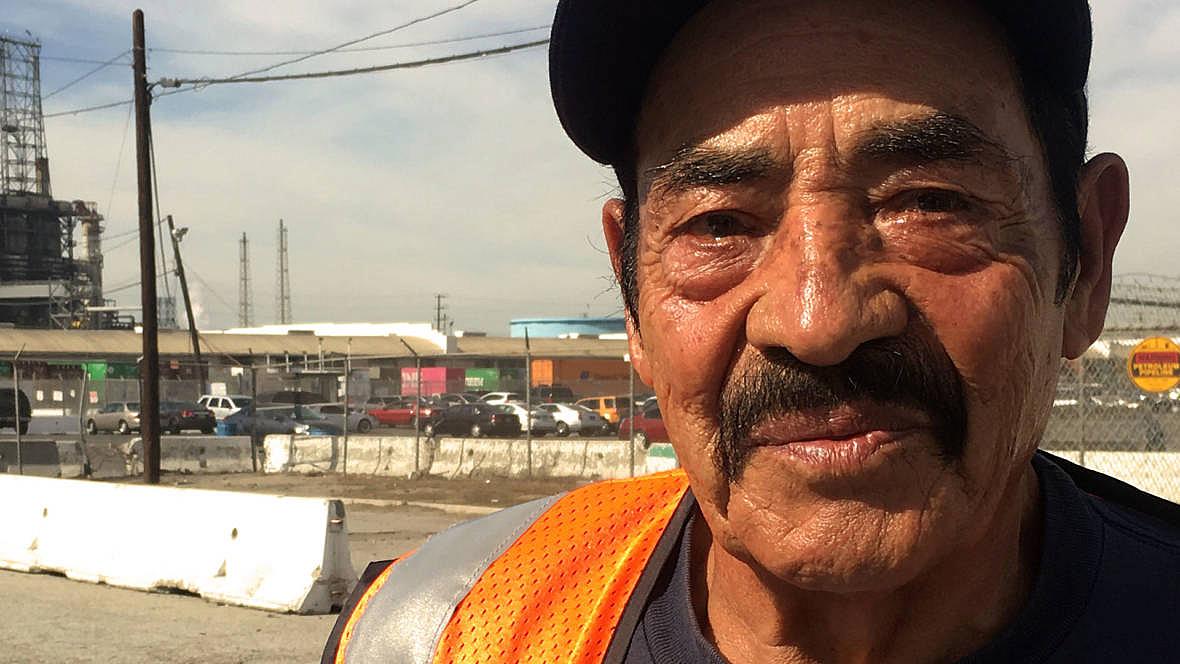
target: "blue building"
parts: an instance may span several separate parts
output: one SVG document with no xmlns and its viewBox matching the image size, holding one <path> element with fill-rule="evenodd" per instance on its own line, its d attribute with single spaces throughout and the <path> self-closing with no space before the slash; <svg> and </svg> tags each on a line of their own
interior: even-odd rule
<svg viewBox="0 0 1180 664">
<path fill-rule="evenodd" d="M 546 318 L 512 319 L 509 324 L 511 338 L 523 338 L 527 327 L 530 338 L 553 338 L 566 337 L 571 335 L 588 336 L 614 335 L 625 334 L 625 319 L 621 317 L 575 317 L 571 318 Z"/>
</svg>

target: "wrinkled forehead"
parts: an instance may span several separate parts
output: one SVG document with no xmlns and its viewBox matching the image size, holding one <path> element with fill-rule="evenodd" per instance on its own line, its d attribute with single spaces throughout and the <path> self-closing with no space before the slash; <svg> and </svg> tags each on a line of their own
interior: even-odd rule
<svg viewBox="0 0 1180 664">
<path fill-rule="evenodd" d="M 677 35 L 652 73 L 635 133 L 640 165 L 658 163 L 684 147 L 712 142 L 753 141 L 791 142 L 791 150 L 804 150 L 821 140 L 837 144 L 867 128 L 915 114 L 943 113 L 965 118 L 1014 154 L 1034 154 L 1035 145 L 1020 94 L 1016 70 L 998 25 L 971 3 L 942 0 L 904 0 L 885 3 L 868 0 L 716 0 L 699 13 Z"/>
</svg>

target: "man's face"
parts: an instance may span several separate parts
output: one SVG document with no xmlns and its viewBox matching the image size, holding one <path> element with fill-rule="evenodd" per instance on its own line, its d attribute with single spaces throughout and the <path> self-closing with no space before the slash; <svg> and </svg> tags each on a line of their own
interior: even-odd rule
<svg viewBox="0 0 1180 664">
<path fill-rule="evenodd" d="M 677 37 L 651 78 L 636 134 L 640 200 L 637 333 L 631 339 L 642 377 L 655 387 L 669 432 L 715 539 L 730 554 L 799 587 L 850 592 L 894 588 L 986 529 L 1025 472 L 1045 423 L 1061 352 L 1064 311 L 1055 301 L 1063 245 L 1046 173 L 999 30 L 967 4 L 933 3 L 721 1 L 707 6 Z"/>
</svg>

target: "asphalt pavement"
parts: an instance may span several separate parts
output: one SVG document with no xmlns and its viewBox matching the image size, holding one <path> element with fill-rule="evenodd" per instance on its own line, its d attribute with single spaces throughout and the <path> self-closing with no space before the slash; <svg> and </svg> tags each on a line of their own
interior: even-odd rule
<svg viewBox="0 0 1180 664">
<path fill-rule="evenodd" d="M 200 662 L 277 663 L 317 662 L 337 616 L 295 616 L 221 605 L 190 596 L 139 592 L 74 581 L 56 576 L 0 571 L 0 643 L 5 644 L 0 660 L 17 664 L 49 662 L 76 663 L 137 664 L 144 662 L 196 663 Z M 347 507 L 351 557 L 358 574 L 370 560 L 392 558 L 421 544 L 429 535 L 472 517 L 423 507 L 405 506 L 379 508 L 354 505 Z"/>
</svg>

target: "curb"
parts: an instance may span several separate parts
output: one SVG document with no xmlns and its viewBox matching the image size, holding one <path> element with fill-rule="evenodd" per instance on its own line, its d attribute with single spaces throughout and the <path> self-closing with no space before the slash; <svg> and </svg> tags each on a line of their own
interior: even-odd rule
<svg viewBox="0 0 1180 664">
<path fill-rule="evenodd" d="M 506 507 L 494 507 L 459 504 L 437 503 L 422 501 L 389 500 L 348 498 L 336 498 L 348 506 L 389 507 L 415 507 L 433 509 L 456 514 L 478 516 L 482 516 L 498 512 Z"/>
</svg>

